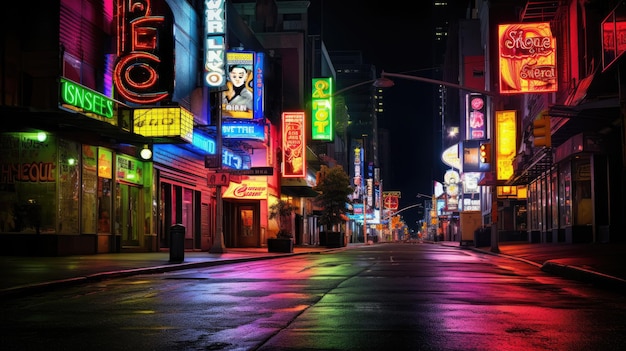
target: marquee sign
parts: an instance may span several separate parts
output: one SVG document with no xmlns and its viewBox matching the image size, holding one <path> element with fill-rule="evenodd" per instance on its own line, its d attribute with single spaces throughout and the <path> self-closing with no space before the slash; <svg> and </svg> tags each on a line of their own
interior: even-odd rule
<svg viewBox="0 0 626 351">
<path fill-rule="evenodd" d="M 133 109 L 133 115 L 134 133 L 149 137 L 180 137 L 183 141 L 192 142 L 193 138 L 193 114 L 182 107 L 155 107 L 147 109 Z"/>
</svg>

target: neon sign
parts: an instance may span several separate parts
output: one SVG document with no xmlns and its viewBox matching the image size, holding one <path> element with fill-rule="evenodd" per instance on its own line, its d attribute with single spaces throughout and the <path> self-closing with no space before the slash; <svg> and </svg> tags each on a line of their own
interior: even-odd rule
<svg viewBox="0 0 626 351">
<path fill-rule="evenodd" d="M 282 139 L 283 177 L 288 178 L 306 178 L 305 146 L 305 119 L 304 112 L 287 112 L 282 114 Z"/>
<path fill-rule="evenodd" d="M 118 58 L 113 73 L 113 78 L 118 94 L 128 101 L 139 104 L 152 104 L 170 97 L 173 87 L 173 79 L 174 71 L 172 59 L 173 45 L 172 35 L 167 35 L 165 17 L 153 15 L 153 5 L 152 0 L 117 0 L 117 13 L 119 33 L 117 40 L 117 54 Z"/>
<path fill-rule="evenodd" d="M 556 92 L 558 87 L 556 68 L 556 41 L 551 32 L 550 23 L 523 23 L 498 25 L 500 84 L 500 93 L 504 94 L 523 93 L 535 93 Z"/>
<path fill-rule="evenodd" d="M 466 95 L 466 136 L 468 140 L 472 140 L 485 139 L 487 135 L 487 116 L 486 99 L 485 95 L 478 93 L 471 93 Z"/>
<path fill-rule="evenodd" d="M 186 141 L 191 142 L 193 137 L 193 114 L 185 109 L 180 107 L 162 108 L 155 107 L 148 109 L 133 109 L 133 115 L 134 133 L 137 134 L 150 137 L 169 137 L 173 136 L 180 137 Z"/>
<path fill-rule="evenodd" d="M 115 103 L 114 101 L 99 93 L 63 78 L 61 78 L 61 92 L 60 96 L 62 101 L 61 105 L 65 107 L 82 113 L 89 116 L 94 115 L 108 119 L 112 119 L 115 114 Z"/>
<path fill-rule="evenodd" d="M 325 140 L 332 141 L 334 133 L 333 116 L 333 100 L 332 95 L 333 91 L 332 78 L 314 78 L 312 81 L 313 86 L 312 97 L 312 140 Z"/>
<path fill-rule="evenodd" d="M 225 191 L 222 198 L 245 199 L 267 199 L 268 193 L 268 189 L 267 182 L 245 180 L 239 184 L 235 183 L 231 183 L 229 187 Z"/>
<path fill-rule="evenodd" d="M 265 140 L 265 126 L 258 123 L 254 123 L 250 121 L 243 121 L 239 122 L 224 122 L 222 125 L 222 134 L 223 138 L 230 139 L 248 139 Z"/>
<path fill-rule="evenodd" d="M 217 152 L 217 145 L 215 140 L 202 134 L 198 132 L 194 131 L 193 134 L 192 146 L 198 149 L 211 155 L 215 155 Z M 235 169 L 243 169 L 244 163 L 242 157 L 236 154 L 232 151 L 227 148 L 222 147 L 222 165 Z"/>
<path fill-rule="evenodd" d="M 255 58 L 255 63 L 254 67 L 255 73 L 254 79 L 255 83 L 254 90 L 254 119 L 263 119 L 264 97 L 263 95 L 264 91 L 263 87 L 264 75 L 264 53 L 256 53 Z"/>
<path fill-rule="evenodd" d="M 205 12 L 205 51 L 204 64 L 205 82 L 206 86 L 215 88 L 222 87 L 225 83 L 225 69 L 226 33 L 225 29 L 226 23 L 225 17 L 224 0 L 204 0 Z"/>
<path fill-rule="evenodd" d="M 513 164 L 516 154 L 516 110 L 509 110 L 507 111 L 496 111 L 496 142 L 497 144 L 495 148 L 496 156 L 496 170 L 497 180 L 507 180 L 512 177 L 514 173 Z"/>
</svg>

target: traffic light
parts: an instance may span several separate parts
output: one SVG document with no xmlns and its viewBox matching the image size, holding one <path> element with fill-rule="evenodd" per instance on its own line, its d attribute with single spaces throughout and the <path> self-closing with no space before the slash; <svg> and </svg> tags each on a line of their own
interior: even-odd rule
<svg viewBox="0 0 626 351">
<path fill-rule="evenodd" d="M 538 118 L 533 121 L 533 147 L 551 147 L 551 133 L 550 116 L 545 114 L 541 114 Z"/>
<path fill-rule="evenodd" d="M 481 143 L 479 149 L 480 163 L 485 164 L 490 164 L 491 160 L 491 143 L 487 142 L 488 143 Z"/>
</svg>

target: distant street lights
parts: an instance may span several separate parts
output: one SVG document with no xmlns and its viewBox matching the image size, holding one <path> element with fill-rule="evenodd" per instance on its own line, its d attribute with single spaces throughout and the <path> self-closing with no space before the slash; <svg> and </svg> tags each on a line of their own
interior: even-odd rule
<svg viewBox="0 0 626 351">
<path fill-rule="evenodd" d="M 358 83 L 336 91 L 333 95 L 337 95 L 350 89 L 367 84 L 371 84 L 376 87 L 387 88 L 393 87 L 395 83 L 390 78 L 395 78 L 418 81 L 432 84 L 445 86 L 458 89 L 463 91 L 480 93 L 492 97 L 496 97 L 497 93 L 491 91 L 469 87 L 454 83 L 422 77 L 396 73 L 391 73 L 382 71 L 379 78 Z M 491 238 L 491 252 L 499 252 L 497 229 L 497 216 L 492 216 L 492 221 L 491 225 L 492 229 Z M 491 197 L 492 214 L 495 210 L 493 206 L 497 206 L 497 189 L 495 185 L 491 185 Z M 492 157 L 491 162 L 491 169 L 495 169 L 495 157 Z M 490 137 L 492 144 L 495 144 L 495 135 L 491 135 Z M 365 221 L 365 212 L 364 214 L 364 223 Z M 437 210 L 433 207 L 435 211 Z"/>
<path fill-rule="evenodd" d="M 395 84 L 388 77 L 393 78 L 397 78 L 409 80 L 413 80 L 423 82 L 455 88 L 463 91 L 480 93 L 493 98 L 499 95 L 495 92 L 465 86 L 454 83 L 422 77 L 396 73 L 390 73 L 383 71 L 381 73 L 381 77 L 373 82 L 373 86 L 379 86 L 390 87 Z M 491 189 L 491 204 L 492 208 L 491 225 L 491 251 L 496 253 L 500 252 L 498 245 L 497 220 L 497 189 L 496 185 L 490 185 Z M 491 168 L 492 170 L 496 168 L 495 156 L 491 158 Z M 496 145 L 495 134 L 494 132 L 490 137 L 492 145 Z M 495 124 L 493 119 L 491 120 L 493 126 Z"/>
</svg>

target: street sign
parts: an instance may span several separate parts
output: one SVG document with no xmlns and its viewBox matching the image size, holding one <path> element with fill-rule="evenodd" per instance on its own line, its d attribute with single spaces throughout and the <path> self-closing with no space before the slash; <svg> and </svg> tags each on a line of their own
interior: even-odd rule
<svg viewBox="0 0 626 351">
<path fill-rule="evenodd" d="M 235 175 L 242 175 L 263 176 L 268 176 L 273 175 L 273 167 L 252 167 L 249 169 L 231 170 L 227 170 L 230 174 Z"/>
<path fill-rule="evenodd" d="M 222 172 L 209 173 L 207 176 L 207 184 L 209 187 L 224 186 L 228 186 L 230 181 L 230 174 L 222 171 Z"/>
</svg>

